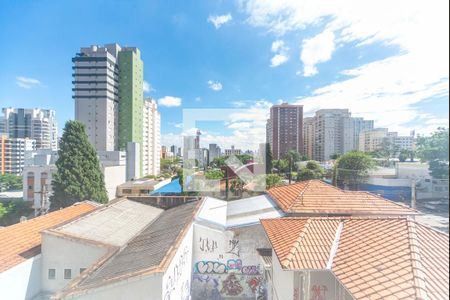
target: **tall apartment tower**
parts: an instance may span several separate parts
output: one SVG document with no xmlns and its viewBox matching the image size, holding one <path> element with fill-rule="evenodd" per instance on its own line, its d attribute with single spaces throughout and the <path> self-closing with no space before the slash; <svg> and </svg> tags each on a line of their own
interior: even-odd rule
<svg viewBox="0 0 450 300">
<path fill-rule="evenodd" d="M 359 138 L 361 133 L 365 131 L 369 131 L 373 129 L 374 129 L 374 121 L 372 120 L 365 120 L 362 118 L 354 118 L 356 117 L 352 118 L 354 129 L 354 146 L 355 150 L 359 150 Z"/>
<path fill-rule="evenodd" d="M 0 116 L 0 134 L 3 134 L 11 138 L 30 139 L 35 140 L 35 145 L 36 149 L 45 149 L 58 150 L 58 128 L 54 110 L 39 109 L 37 108 L 33 109 L 15 108 L 2 108 L 2 116 Z"/>
<path fill-rule="evenodd" d="M 143 128 L 141 128 L 143 136 L 142 152 L 143 168 L 142 175 L 158 175 L 160 171 L 160 148 L 161 150 L 160 141 L 160 114 L 157 110 L 157 105 L 155 100 L 149 99 L 145 99 L 143 103 Z"/>
<path fill-rule="evenodd" d="M 5 135 L 0 135 L 0 175 L 8 174 L 21 175 L 25 164 L 26 154 L 27 152 L 36 150 L 36 144 L 35 140 L 27 138 L 12 138 Z"/>
<path fill-rule="evenodd" d="M 290 105 L 286 103 L 282 103 L 284 104 L 272 106 L 270 110 L 270 118 L 267 122 L 266 131 L 266 138 L 271 147 L 273 158 L 277 160 L 282 158 L 291 150 L 303 153 L 303 105 Z"/>
<path fill-rule="evenodd" d="M 355 149 L 354 140 L 355 140 L 354 133 L 353 123 L 349 109 L 323 109 L 316 112 L 315 117 L 315 136 L 314 159 L 320 161 L 325 161 L 330 159 L 335 154 L 340 155 Z"/>
<path fill-rule="evenodd" d="M 304 118 L 303 125 L 303 130 L 304 148 L 303 152 L 309 159 L 313 159 L 314 157 L 315 141 L 315 118 L 313 117 L 306 117 L 308 118 Z"/>
<path fill-rule="evenodd" d="M 75 108 L 75 119 L 85 124 L 87 133 L 89 140 L 93 145 L 97 151 L 113 151 L 118 150 L 119 116 L 119 66 L 118 61 L 121 48 L 118 44 L 108 44 L 104 46 L 93 46 L 81 49 L 72 60 L 74 64 L 73 69 L 74 71 L 73 76 Z"/>
</svg>

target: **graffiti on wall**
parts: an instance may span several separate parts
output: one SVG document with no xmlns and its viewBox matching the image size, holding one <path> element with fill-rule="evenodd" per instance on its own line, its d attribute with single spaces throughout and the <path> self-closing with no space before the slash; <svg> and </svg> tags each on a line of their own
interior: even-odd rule
<svg viewBox="0 0 450 300">
<path fill-rule="evenodd" d="M 231 239 L 228 244 L 229 250 L 225 253 L 236 255 L 238 257 L 240 257 L 240 253 L 239 240 L 235 239 Z"/>
<path fill-rule="evenodd" d="M 313 285 L 311 288 L 311 296 L 310 300 L 325 300 L 326 298 L 327 287 L 324 285 Z"/>
<path fill-rule="evenodd" d="M 215 261 L 200 261 L 195 264 L 195 272 L 201 274 L 222 274 L 227 273 L 227 267 L 225 264 Z"/>
<path fill-rule="evenodd" d="M 199 242 L 199 247 L 200 251 L 210 253 L 214 253 L 214 252 L 218 247 L 217 241 L 208 238 L 204 238 L 200 237 Z"/>
<path fill-rule="evenodd" d="M 220 300 L 221 296 L 218 289 L 219 283 L 218 279 L 210 275 L 202 275 L 194 274 L 193 279 L 193 299 L 203 299 Z"/>
<path fill-rule="evenodd" d="M 170 272 L 168 272 L 168 277 L 166 281 L 165 288 L 164 300 L 171 300 L 171 295 L 176 289 L 181 284 L 181 294 L 186 293 L 184 290 L 188 288 L 187 294 L 189 295 L 190 291 L 190 282 L 188 281 L 180 284 L 180 281 L 183 276 L 183 274 L 186 270 L 185 269 L 188 262 L 189 256 L 192 254 L 188 246 L 185 246 L 182 252 L 179 256 L 175 264 Z M 186 298 L 182 298 L 183 300 Z"/>
<path fill-rule="evenodd" d="M 222 286 L 221 293 L 222 294 L 229 296 L 237 296 L 241 294 L 243 290 L 243 288 L 241 284 L 240 285 L 240 280 L 237 278 L 235 274 L 229 274 L 226 279 L 222 282 Z"/>
</svg>

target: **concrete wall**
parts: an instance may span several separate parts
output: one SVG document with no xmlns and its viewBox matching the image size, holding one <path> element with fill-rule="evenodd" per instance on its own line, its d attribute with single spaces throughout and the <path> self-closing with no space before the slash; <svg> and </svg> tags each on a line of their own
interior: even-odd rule
<svg viewBox="0 0 450 300">
<path fill-rule="evenodd" d="M 273 300 L 292 300 L 294 293 L 294 272 L 290 271 L 283 270 L 280 264 L 275 252 L 272 250 L 272 266 L 273 270 L 272 272 L 273 276 L 272 283 L 272 290 Z"/>
<path fill-rule="evenodd" d="M 112 199 L 116 198 L 116 194 L 117 186 L 122 184 L 126 182 L 126 166 L 124 165 L 120 165 L 116 166 L 112 166 L 104 167 L 103 170 L 106 190 L 108 194 L 108 200 L 112 200 Z"/>
<path fill-rule="evenodd" d="M 255 299 L 257 295 L 262 295 L 266 294 L 262 265 L 256 249 L 269 247 L 269 243 L 261 226 L 259 225 L 244 227 L 228 230 L 215 229 L 204 225 L 195 224 L 193 250 L 194 248 L 194 260 L 192 286 L 191 296 L 193 300 L 215 299 Z"/>
<path fill-rule="evenodd" d="M 193 226 L 192 224 L 184 239 L 178 249 L 169 266 L 163 276 L 162 281 L 162 300 L 190 300 L 191 274 L 192 266 L 193 230 Z M 158 298 L 150 298 L 155 300 Z"/>
<path fill-rule="evenodd" d="M 82 294 L 67 297 L 62 299 L 92 300 L 122 300 L 126 299 L 141 300 L 156 300 L 161 299 L 162 288 L 161 284 L 162 278 L 162 273 L 157 273 L 149 276 L 137 278 L 131 278 L 128 280 L 123 280 L 113 284 L 108 285 L 95 289 L 88 290 Z M 179 299 L 174 298 L 175 300 Z"/>
<path fill-rule="evenodd" d="M 73 240 L 52 235 L 44 232 L 42 235 L 42 267 L 41 278 L 42 290 L 45 292 L 54 292 L 58 291 L 67 285 L 72 280 L 70 279 L 64 279 L 64 269 L 72 269 L 72 279 L 80 275 L 80 268 L 88 268 L 106 254 L 107 248 L 100 246 L 96 246 L 87 242 L 82 242 L 78 240 Z M 48 269 L 56 269 L 56 279 L 48 279 Z"/>
<path fill-rule="evenodd" d="M 19 299 L 31 299 L 39 293 L 41 289 L 41 284 L 40 280 L 41 272 L 41 264 L 42 260 L 41 255 L 37 255 L 4 272 L 0 273 L 0 283 L 1 299 L 8 299 L 12 300 Z"/>
</svg>

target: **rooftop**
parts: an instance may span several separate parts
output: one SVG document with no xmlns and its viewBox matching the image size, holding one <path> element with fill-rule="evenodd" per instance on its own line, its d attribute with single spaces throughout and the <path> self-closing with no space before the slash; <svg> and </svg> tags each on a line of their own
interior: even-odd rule
<svg viewBox="0 0 450 300">
<path fill-rule="evenodd" d="M 126 280 L 131 277 L 142 276 L 156 272 L 161 272 L 166 269 L 193 219 L 195 213 L 198 207 L 198 201 L 193 201 L 167 210 L 163 212 L 151 223 L 127 243 L 125 247 L 119 251 L 114 253 L 107 259 L 89 268 L 83 276 L 79 277 L 65 290 L 61 294 L 55 295 L 56 298 L 78 293 L 82 292 L 85 290 L 109 284 L 121 280 Z"/>
<path fill-rule="evenodd" d="M 353 295 L 357 299 L 448 299 L 449 293 L 449 279 L 448 275 L 449 261 L 449 254 L 448 250 L 449 236 L 407 218 L 290 218 L 261 220 L 262 224 L 283 269 L 290 270 L 308 269 L 319 270 L 331 270 L 334 274 Z"/>
<path fill-rule="evenodd" d="M 133 237 L 154 219 L 164 211 L 155 207 L 126 199 L 119 199 L 88 214 L 69 223 L 64 224 L 56 228 L 52 228 L 49 232 L 55 232 L 73 237 L 82 238 L 115 246 L 122 246 Z"/>
<path fill-rule="evenodd" d="M 97 205 L 90 202 L 82 202 L 66 208 L 16 224 L 6 227 L 0 229 L 0 240 L 2 244 L 0 248 L 0 272 L 3 272 L 28 259 L 41 253 L 40 244 L 41 246 L 41 237 L 40 232 L 54 226 L 73 219 L 91 211 L 95 209 Z"/>
<path fill-rule="evenodd" d="M 311 215 L 341 214 L 342 215 L 407 215 L 418 214 L 416 211 L 402 204 L 397 203 L 367 192 L 353 191 L 346 191 L 333 186 L 318 180 L 311 180 L 295 183 L 290 185 L 271 188 L 268 193 L 278 204 L 283 211 L 287 213 Z"/>
</svg>

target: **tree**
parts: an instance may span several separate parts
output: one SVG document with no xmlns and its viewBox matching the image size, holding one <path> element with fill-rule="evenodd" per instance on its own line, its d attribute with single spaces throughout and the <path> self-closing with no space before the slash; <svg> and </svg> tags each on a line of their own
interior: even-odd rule
<svg viewBox="0 0 450 300">
<path fill-rule="evenodd" d="M 5 175 L 0 175 L 0 191 L 4 190 L 8 191 L 9 190 L 22 190 L 23 186 L 22 178 L 23 177 L 12 174 L 3 174 Z"/>
<path fill-rule="evenodd" d="M 274 160 L 273 163 L 274 167 L 277 171 L 278 175 L 279 175 L 288 171 L 289 164 L 287 160 L 281 159 L 279 160 Z"/>
<path fill-rule="evenodd" d="M 105 187 L 104 178 L 100 167 L 100 163 L 96 151 L 89 141 L 86 133 L 84 124 L 77 121 L 68 121 L 65 126 L 58 153 L 59 157 L 56 163 L 57 171 L 54 175 L 52 183 L 53 187 L 53 194 L 50 199 L 52 211 L 60 208 L 69 206 L 78 201 L 90 200 L 102 203 L 106 203 L 108 199 Z"/>
<path fill-rule="evenodd" d="M 299 153 L 293 150 L 289 150 L 285 157 L 286 161 L 287 160 L 289 168 L 288 171 L 288 173 L 289 185 L 291 182 L 292 173 L 293 169 L 293 165 L 300 160 L 301 157 Z"/>
<path fill-rule="evenodd" d="M 300 168 L 300 169 L 297 176 L 297 181 L 301 181 L 315 179 L 321 179 L 325 176 L 325 172 L 324 168 L 319 165 L 316 161 L 308 161 L 306 165 L 306 166 Z"/>
<path fill-rule="evenodd" d="M 440 179 L 449 179 L 449 129 L 440 127 L 436 132 L 432 133 L 432 135 L 428 137 L 419 137 L 417 144 L 417 153 L 420 158 L 423 162 L 429 162 L 431 175 L 435 178 Z"/>
<path fill-rule="evenodd" d="M 273 156 L 271 150 L 270 145 L 271 144 L 267 143 L 265 145 L 265 160 L 266 174 L 268 174 L 272 173 L 273 165 Z"/>
<path fill-rule="evenodd" d="M 331 155 L 330 157 L 333 161 L 334 160 L 338 159 L 341 155 L 336 153 L 336 154 Z"/>
<path fill-rule="evenodd" d="M 282 184 L 282 177 L 279 176 L 275 174 L 268 174 L 265 176 L 266 184 L 266 188 L 267 190 L 273 187 L 278 186 Z"/>
<path fill-rule="evenodd" d="M 363 152 L 357 151 L 351 151 L 341 156 L 336 162 L 334 169 L 333 183 L 338 186 L 347 186 L 353 189 L 357 189 L 358 185 L 363 182 L 368 175 L 368 171 L 375 167 L 375 163 L 372 157 L 367 154 Z"/>
<path fill-rule="evenodd" d="M 241 196 L 244 189 L 245 182 L 241 179 L 239 178 L 235 178 L 231 180 L 230 185 L 230 190 L 237 196 Z"/>
<path fill-rule="evenodd" d="M 223 171 L 219 169 L 213 169 L 205 172 L 205 178 L 211 180 L 220 180 L 224 178 L 224 171 Z"/>
<path fill-rule="evenodd" d="M 406 161 L 410 155 L 409 151 L 404 149 L 403 151 L 402 149 L 398 157 L 398 158 L 400 162 L 406 162 Z"/>
</svg>

